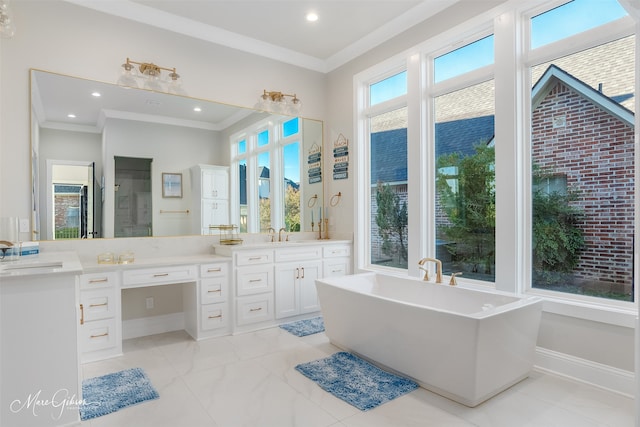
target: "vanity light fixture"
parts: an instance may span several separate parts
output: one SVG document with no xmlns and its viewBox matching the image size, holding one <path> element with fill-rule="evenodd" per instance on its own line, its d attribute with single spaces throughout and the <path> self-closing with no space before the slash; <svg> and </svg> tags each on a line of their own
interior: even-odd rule
<svg viewBox="0 0 640 427">
<path fill-rule="evenodd" d="M 300 112 L 302 105 L 301 101 L 296 94 L 291 95 L 276 91 L 269 91 L 263 90 L 263 94 L 259 98 L 258 102 L 255 107 L 258 109 L 271 112 L 292 115 L 296 115 Z"/>
<path fill-rule="evenodd" d="M 15 26 L 11 10 L 9 3 L 9 0 L 0 0 L 0 35 L 4 38 L 12 38 L 15 33 Z"/>
<path fill-rule="evenodd" d="M 186 94 L 181 85 L 180 75 L 176 73 L 176 68 L 168 68 L 159 66 L 153 63 L 132 61 L 128 57 L 122 66 L 123 70 L 121 75 L 117 82 L 118 86 L 139 88 L 142 81 L 142 88 L 155 91 L 182 95 Z M 162 70 L 169 72 L 164 80 L 162 77 Z"/>
</svg>

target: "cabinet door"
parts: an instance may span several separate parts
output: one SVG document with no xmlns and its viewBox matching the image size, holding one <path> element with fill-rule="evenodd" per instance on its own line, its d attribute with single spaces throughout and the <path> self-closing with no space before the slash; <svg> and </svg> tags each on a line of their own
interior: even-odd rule
<svg viewBox="0 0 640 427">
<path fill-rule="evenodd" d="M 301 265 L 301 271 L 299 280 L 300 308 L 300 314 L 302 314 L 319 311 L 320 307 L 316 289 L 315 280 L 321 277 L 321 262 L 317 261 L 318 262 L 307 262 Z"/>
<path fill-rule="evenodd" d="M 299 288 L 298 281 L 301 274 L 301 269 L 298 263 L 293 264 L 286 264 L 276 265 L 275 278 L 275 315 L 276 319 L 292 316 L 300 313 L 299 296 Z"/>
<path fill-rule="evenodd" d="M 202 182 L 202 197 L 205 198 L 228 199 L 229 192 L 228 189 L 229 183 L 227 169 L 204 169 L 201 174 Z"/>
<path fill-rule="evenodd" d="M 229 205 L 227 200 L 202 199 L 202 228 L 208 230 L 210 225 L 215 225 L 228 224 L 228 219 Z"/>
</svg>

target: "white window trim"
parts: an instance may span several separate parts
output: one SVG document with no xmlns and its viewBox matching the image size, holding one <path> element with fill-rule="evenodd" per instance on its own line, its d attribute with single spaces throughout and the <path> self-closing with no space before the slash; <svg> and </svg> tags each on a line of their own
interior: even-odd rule
<svg viewBox="0 0 640 427">
<path fill-rule="evenodd" d="M 430 113 L 425 75 L 430 75 L 429 62 L 424 59 L 443 52 L 442 46 L 461 46 L 471 39 L 489 22 L 493 24 L 496 43 L 494 78 L 496 82 L 496 139 L 515 141 L 510 150 L 496 150 L 496 222 L 500 224 L 496 229 L 496 258 L 503 261 L 496 263 L 496 289 L 521 294 L 542 295 L 545 299 L 544 311 L 548 312 L 625 327 L 634 327 L 638 313 L 640 291 L 634 279 L 634 303 L 530 289 L 530 219 L 526 213 L 531 205 L 529 174 L 516 172 L 530 170 L 530 160 L 527 154 L 530 111 L 530 82 L 525 71 L 532 62 L 544 62 L 545 56 L 554 56 L 554 44 L 542 46 L 533 51 L 525 58 L 528 35 L 523 29 L 527 17 L 567 1 L 540 2 L 511 0 L 416 47 L 399 54 L 354 76 L 354 122 L 356 150 L 355 174 L 357 182 L 356 195 L 354 252 L 356 271 L 375 271 L 402 276 L 402 270 L 382 268 L 370 265 L 368 226 L 370 215 L 368 200 L 370 192 L 368 164 L 367 94 L 368 84 L 381 76 L 393 74 L 392 69 L 406 63 L 408 91 L 407 102 L 409 118 L 408 143 L 416 138 L 422 140 L 431 136 L 425 119 Z M 427 200 L 434 191 L 429 166 L 416 174 L 413 165 L 428 157 L 423 144 L 418 144 L 421 148 L 409 155 L 409 172 L 411 191 L 409 195 L 409 226 L 413 234 L 425 237 L 409 241 L 409 260 L 417 254 L 431 254 L 435 252 L 435 244 L 427 244 L 434 232 L 427 210 Z M 612 40 L 635 32 L 637 41 L 640 33 L 640 19 L 635 15 L 588 32 L 594 38 L 572 37 L 568 53 L 600 43 L 608 37 Z M 640 277 L 640 191 L 636 184 L 635 205 L 635 239 L 634 278 Z M 455 77 L 428 88 L 428 96 L 434 96 L 460 84 Z M 640 87 L 640 43 L 636 43 L 636 92 Z M 635 127 L 640 129 L 640 97 L 636 96 Z M 640 150 L 635 150 L 636 181 L 640 181 Z M 517 206 L 507 206 L 499 200 L 510 193 Z M 461 286 L 487 287 L 478 283 L 460 278 Z M 419 270 L 409 262 L 408 276 L 419 276 Z M 636 146 L 640 146 L 640 136 L 636 131 Z M 490 70 L 475 70 L 480 75 Z M 497 36 L 505 32 L 512 37 Z M 416 187 L 411 181 L 418 178 Z M 502 180 L 498 176 L 505 176 L 510 179 Z"/>
</svg>

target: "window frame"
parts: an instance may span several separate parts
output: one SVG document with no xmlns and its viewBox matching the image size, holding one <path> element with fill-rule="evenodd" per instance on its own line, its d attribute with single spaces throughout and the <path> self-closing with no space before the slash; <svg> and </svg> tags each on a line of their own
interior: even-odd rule
<svg viewBox="0 0 640 427">
<path fill-rule="evenodd" d="M 419 142 L 433 137 L 429 122 L 434 111 L 429 99 L 462 86 L 464 78 L 459 76 L 434 84 L 427 84 L 433 76 L 431 59 L 480 38 L 483 31 L 493 31 L 495 44 L 494 65 L 469 72 L 468 81 L 479 81 L 493 68 L 493 77 L 496 81 L 496 97 L 495 140 L 511 140 L 514 144 L 496 144 L 496 223 L 496 257 L 506 261 L 496 263 L 496 289 L 520 295 L 536 295 L 545 298 L 544 311 L 633 328 L 638 311 L 639 289 L 634 285 L 634 301 L 630 302 L 531 289 L 531 214 L 530 146 L 531 84 L 527 71 L 534 62 L 540 63 L 628 35 L 636 35 L 636 93 L 640 85 L 640 22 L 637 15 L 628 16 L 557 42 L 530 49 L 529 18 L 567 2 L 557 0 L 544 2 L 511 0 L 354 76 L 354 130 L 357 149 L 355 168 L 356 178 L 354 254 L 356 271 L 377 271 L 387 274 L 420 276 L 416 255 L 429 256 L 435 253 L 435 243 L 427 244 L 435 230 L 427 201 L 434 190 L 435 166 L 426 161 L 430 151 Z M 407 85 L 409 172 L 409 227 L 414 235 L 424 236 L 409 244 L 409 268 L 405 274 L 370 265 L 368 226 L 370 215 L 367 199 L 370 179 L 368 172 L 368 117 L 389 107 L 384 104 L 368 108 L 367 85 L 392 74 L 403 66 L 407 68 Z M 636 184 L 634 277 L 639 277 L 640 192 Z M 458 286 L 487 289 L 487 285 L 480 285 L 460 277 Z M 640 181 L 640 150 L 635 151 L 636 183 Z M 640 98 L 636 96 L 635 127 L 640 126 Z M 640 137 L 636 131 L 636 146 L 640 145 Z"/>
</svg>

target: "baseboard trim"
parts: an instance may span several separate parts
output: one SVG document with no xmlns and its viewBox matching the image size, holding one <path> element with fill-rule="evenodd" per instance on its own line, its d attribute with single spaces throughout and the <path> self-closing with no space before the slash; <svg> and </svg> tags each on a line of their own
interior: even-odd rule
<svg viewBox="0 0 640 427">
<path fill-rule="evenodd" d="M 129 339 L 144 336 L 185 329 L 185 321 L 183 312 L 169 314 L 135 319 L 125 320 L 122 323 L 122 333 L 123 339 Z"/>
<path fill-rule="evenodd" d="M 634 398 L 636 386 L 634 373 L 606 365 L 547 349 L 537 347 L 536 350 L 534 368 L 539 371 L 565 377 L 580 382 L 592 385 L 627 397 Z"/>
</svg>

